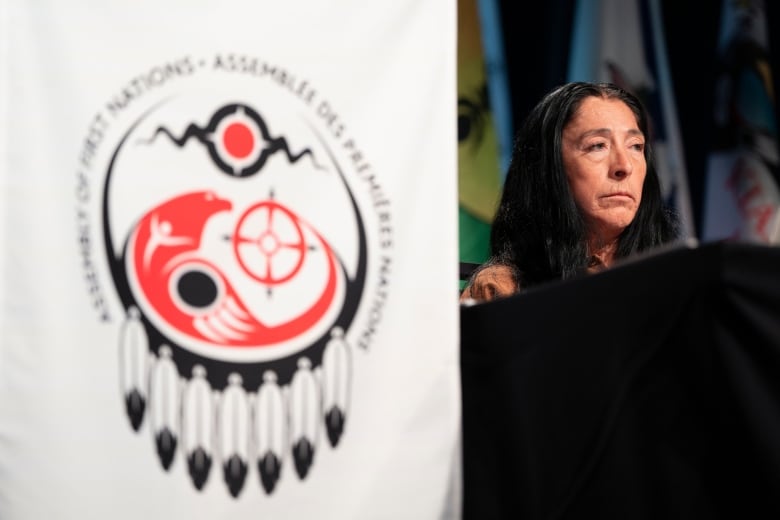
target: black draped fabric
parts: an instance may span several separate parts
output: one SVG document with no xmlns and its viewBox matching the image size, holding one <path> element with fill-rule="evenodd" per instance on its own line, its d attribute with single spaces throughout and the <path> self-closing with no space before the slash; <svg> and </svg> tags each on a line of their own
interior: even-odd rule
<svg viewBox="0 0 780 520">
<path fill-rule="evenodd" d="M 554 284 L 502 300 L 461 309 L 464 470 L 464 516 L 468 519 L 509 518 L 780 518 L 780 249 L 723 243 L 670 251 L 571 282 Z"/>
</svg>

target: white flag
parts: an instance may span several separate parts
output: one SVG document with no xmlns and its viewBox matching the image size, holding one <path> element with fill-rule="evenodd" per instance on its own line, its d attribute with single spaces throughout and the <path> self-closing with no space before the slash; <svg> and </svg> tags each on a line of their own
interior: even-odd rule
<svg viewBox="0 0 780 520">
<path fill-rule="evenodd" d="M 768 57 L 768 30 L 763 1 L 734 2 L 726 0 L 723 5 L 719 51 L 720 73 L 715 87 L 714 142 L 708 165 L 704 205 L 704 238 L 709 240 L 720 239 L 732 239 L 764 243 L 780 243 L 780 161 L 777 122 L 774 116 L 774 99 L 771 68 Z"/>
<path fill-rule="evenodd" d="M 0 518 L 231 518 L 435 518 L 460 516 L 451 484 L 458 467 L 459 394 L 457 344 L 457 213 L 455 51 L 455 4 L 441 0 L 328 1 L 119 2 L 6 0 L 0 7 L 0 339 Z"/>
<path fill-rule="evenodd" d="M 663 196 L 667 205 L 675 210 L 678 215 L 683 238 L 694 238 L 695 234 L 683 150 L 669 68 L 667 61 L 660 2 L 656 0 L 579 0 L 576 10 L 568 74 L 569 81 L 593 81 L 614 83 L 640 98 L 650 114 L 652 130 L 652 143 Z"/>
</svg>

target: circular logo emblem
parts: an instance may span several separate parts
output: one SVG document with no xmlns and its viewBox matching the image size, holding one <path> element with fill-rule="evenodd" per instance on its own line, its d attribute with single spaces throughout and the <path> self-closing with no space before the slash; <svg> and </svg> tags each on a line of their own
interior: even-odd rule
<svg viewBox="0 0 780 520">
<path fill-rule="evenodd" d="M 367 347 L 379 321 L 389 262 L 390 205 L 358 147 L 328 103 L 304 82 L 278 81 L 277 69 L 250 59 L 219 55 L 207 60 L 181 59 L 157 82 L 133 97 L 125 88 L 96 118 L 101 124 L 99 137 L 82 157 L 84 193 L 100 193 L 99 201 L 83 196 L 84 206 L 97 210 L 105 261 L 123 313 L 118 337 L 121 388 L 129 422 L 136 432 L 149 423 L 162 467 L 169 471 L 181 450 L 194 488 L 202 490 L 218 463 L 230 495 L 239 496 L 254 465 L 262 489 L 272 494 L 289 460 L 296 475 L 303 480 L 313 463 L 321 436 L 336 448 L 345 429 L 355 346 Z M 375 287 L 370 310 L 361 304 L 369 288 Z M 94 276 L 91 292 L 102 292 Z M 83 233 L 94 242 L 90 227 Z"/>
</svg>

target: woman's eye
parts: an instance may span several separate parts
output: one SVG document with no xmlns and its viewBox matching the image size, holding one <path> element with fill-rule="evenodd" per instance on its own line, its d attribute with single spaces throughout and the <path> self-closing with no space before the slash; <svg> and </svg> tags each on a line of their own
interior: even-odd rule
<svg viewBox="0 0 780 520">
<path fill-rule="evenodd" d="M 640 152 L 644 151 L 644 143 L 636 143 L 632 145 L 631 144 L 631 148 L 635 150 Z"/>
<path fill-rule="evenodd" d="M 606 148 L 606 143 L 602 142 L 598 142 L 600 143 L 593 143 L 587 146 L 587 150 L 592 151 L 597 151 L 602 150 Z"/>
</svg>

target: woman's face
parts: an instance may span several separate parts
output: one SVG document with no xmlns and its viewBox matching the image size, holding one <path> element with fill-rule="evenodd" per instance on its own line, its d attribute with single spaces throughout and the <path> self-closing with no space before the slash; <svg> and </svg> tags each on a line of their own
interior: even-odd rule
<svg viewBox="0 0 780 520">
<path fill-rule="evenodd" d="M 646 173 L 646 162 L 644 154 L 645 137 L 638 127 L 635 115 L 625 103 L 619 100 L 590 96 L 582 101 L 579 108 L 564 128 L 562 138 L 562 160 L 572 194 L 578 207 L 584 218 L 590 238 L 606 242 L 613 240 L 633 221 L 641 201 L 643 185 Z"/>
</svg>

